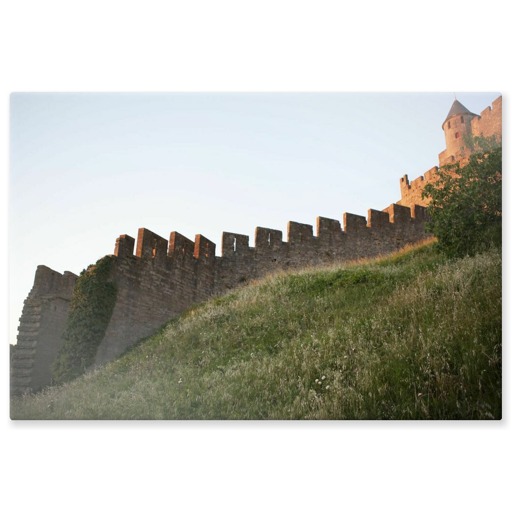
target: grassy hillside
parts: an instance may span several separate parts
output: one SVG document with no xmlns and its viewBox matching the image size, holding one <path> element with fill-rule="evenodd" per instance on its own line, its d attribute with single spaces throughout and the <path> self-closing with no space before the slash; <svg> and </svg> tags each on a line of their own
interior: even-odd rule
<svg viewBox="0 0 512 512">
<path fill-rule="evenodd" d="M 116 361 L 63 386 L 49 389 L 39 394 L 12 401 L 11 418 L 92 419 L 467 419 L 501 419 L 501 259 L 499 251 L 460 260 L 445 260 L 430 244 L 386 258 L 357 264 L 278 275 L 192 309 Z"/>
</svg>

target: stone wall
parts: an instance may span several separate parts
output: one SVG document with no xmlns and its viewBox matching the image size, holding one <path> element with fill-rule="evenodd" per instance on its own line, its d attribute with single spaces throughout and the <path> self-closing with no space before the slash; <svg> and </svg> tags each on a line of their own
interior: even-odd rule
<svg viewBox="0 0 512 512">
<path fill-rule="evenodd" d="M 255 233 L 255 246 L 250 248 L 248 235 L 223 232 L 221 256 L 215 256 L 216 245 L 201 235 L 196 235 L 194 242 L 174 231 L 168 240 L 144 228 L 139 229 L 137 240 L 127 235 L 121 235 L 116 241 L 110 279 L 117 286 L 117 300 L 107 329 L 97 352 L 95 364 L 99 365 L 114 359 L 139 340 L 154 333 L 159 327 L 192 305 L 228 291 L 250 281 L 277 271 L 346 261 L 386 254 L 426 238 L 424 227 L 426 219 L 425 209 L 419 206 L 410 208 L 394 204 L 383 211 L 369 210 L 367 218 L 347 213 L 343 214 L 343 229 L 339 220 L 317 217 L 315 234 L 312 226 L 295 222 L 288 222 L 286 242 L 279 230 L 257 227 Z M 12 370 L 12 389 L 14 393 L 36 391 L 49 384 L 52 364 L 62 343 L 62 337 L 73 287 L 76 276 L 66 272 L 63 276 L 45 267 L 38 267 L 35 283 L 23 310 Z M 25 366 L 20 362 L 30 359 L 30 363 Z"/>
<path fill-rule="evenodd" d="M 315 236 L 311 225 L 289 222 L 285 242 L 281 231 L 259 227 L 255 231 L 255 246 L 250 248 L 248 235 L 223 232 L 221 256 L 215 256 L 215 244 L 200 234 L 193 241 L 176 232 L 171 233 L 169 241 L 147 229 L 139 229 L 135 253 L 135 240 L 127 235 L 121 235 L 116 242 L 115 254 L 116 260 L 112 276 L 118 290 L 116 305 L 104 338 L 97 352 L 96 364 L 102 364 L 118 356 L 139 339 L 152 334 L 161 325 L 194 304 L 224 293 L 250 281 L 280 270 L 294 269 L 385 254 L 424 238 L 425 209 L 421 207 L 407 208 L 392 204 L 386 211 L 369 210 L 368 218 L 345 213 L 343 230 L 339 221 L 318 217 Z"/>
<path fill-rule="evenodd" d="M 77 276 L 69 272 L 62 274 L 42 265 L 37 267 L 33 287 L 25 301 L 18 331 L 17 343 L 12 350 L 11 359 L 11 393 L 18 394 L 40 389 L 51 384 L 51 367 L 62 345 L 62 335 L 65 327 L 68 314 L 70 301 Z"/>
<path fill-rule="evenodd" d="M 472 134 L 475 136 L 487 137 L 496 136 L 501 144 L 502 136 L 502 98 L 501 96 L 492 102 L 492 107 L 490 106 L 481 112 L 480 116 L 475 117 L 471 122 Z"/>
<path fill-rule="evenodd" d="M 408 180 L 408 175 L 404 175 L 400 180 L 401 199 L 397 203 L 404 206 L 420 205 L 427 206 L 429 202 L 422 198 L 422 195 L 425 185 L 434 181 L 434 177 L 439 167 L 435 166 L 430 169 L 423 175 L 411 181 Z"/>
<path fill-rule="evenodd" d="M 476 137 L 496 137 L 498 142 L 501 143 L 502 135 L 502 98 L 501 96 L 492 102 L 492 107 L 487 107 L 479 116 L 475 116 L 470 120 L 471 134 Z M 462 130 L 466 123 L 460 124 L 460 119 L 452 119 L 452 126 L 450 130 L 446 129 L 445 132 L 447 148 L 439 154 L 439 166 L 453 163 L 458 161 L 463 165 L 471 153 L 463 146 L 464 142 L 463 135 L 455 139 L 455 133 L 459 132 L 462 134 L 467 130 Z M 410 182 L 407 174 L 400 178 L 400 184 L 401 198 L 397 204 L 410 207 L 415 204 L 427 206 L 429 202 L 421 197 L 425 185 L 433 181 L 438 167 L 435 166 L 422 175 Z M 468 116 L 464 116 L 467 122 Z M 459 148 L 458 144 L 463 144 Z"/>
</svg>

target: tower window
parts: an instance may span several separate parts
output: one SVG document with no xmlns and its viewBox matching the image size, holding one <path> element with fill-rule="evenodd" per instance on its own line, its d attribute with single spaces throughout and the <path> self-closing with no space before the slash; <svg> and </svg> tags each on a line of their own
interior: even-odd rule
<svg viewBox="0 0 512 512">
<path fill-rule="evenodd" d="M 451 127 L 451 124 L 449 120 L 448 122 L 448 129 L 452 128 Z"/>
<path fill-rule="evenodd" d="M 455 134 L 455 138 L 459 138 L 460 136 L 459 132 L 456 132 Z"/>
<path fill-rule="evenodd" d="M 462 115 L 460 119 L 461 123 L 464 123 L 464 118 Z"/>
</svg>

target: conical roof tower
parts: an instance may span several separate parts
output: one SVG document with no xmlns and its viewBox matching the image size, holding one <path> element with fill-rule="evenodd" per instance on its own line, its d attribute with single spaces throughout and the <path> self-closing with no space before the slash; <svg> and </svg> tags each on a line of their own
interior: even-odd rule
<svg viewBox="0 0 512 512">
<path fill-rule="evenodd" d="M 461 103 L 456 99 L 455 99 L 446 118 L 442 125 L 443 130 L 444 128 L 444 124 L 450 119 L 455 116 L 468 115 L 472 117 L 476 117 L 476 114 L 475 114 L 471 112 Z"/>
<path fill-rule="evenodd" d="M 442 126 L 442 128 L 445 134 L 446 148 L 439 156 L 439 162 L 441 166 L 466 158 L 468 155 L 468 149 L 467 147 L 468 139 L 472 134 L 471 122 L 477 115 L 468 110 L 462 103 L 455 99 Z"/>
</svg>

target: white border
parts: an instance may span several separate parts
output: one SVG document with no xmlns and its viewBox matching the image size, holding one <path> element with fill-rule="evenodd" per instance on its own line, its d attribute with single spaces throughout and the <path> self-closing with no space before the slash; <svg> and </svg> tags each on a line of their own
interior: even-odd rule
<svg viewBox="0 0 512 512">
<path fill-rule="evenodd" d="M 0 21 L 2 142 L 5 156 L 8 152 L 8 93 L 15 91 L 462 91 L 502 90 L 505 106 L 504 127 L 507 140 L 508 102 L 505 47 L 508 28 L 498 0 L 481 3 L 460 1 L 413 4 L 404 1 L 343 3 L 331 1 L 225 1 L 113 1 L 9 0 L 1 4 Z M 19 510 L 47 509 L 56 510 L 158 510 L 176 505 L 179 510 L 323 510 L 344 505 L 349 510 L 494 510 L 506 502 L 506 472 L 510 459 L 510 385 L 505 371 L 505 420 L 492 423 L 448 422 L 362 423 L 186 423 L 9 422 L 7 392 L 2 386 L 2 478 L 6 491 L 2 498 Z M 508 268 L 504 268 L 505 304 L 508 304 Z M 7 347 L 2 350 L 2 368 L 7 369 Z M 2 239 L 6 241 L 6 224 L 2 221 Z M 8 275 L 3 264 L 1 278 L 5 283 Z M 8 384 L 7 372 L 3 372 L 2 385 Z M 4 285 L 2 311 L 7 308 Z"/>
</svg>

